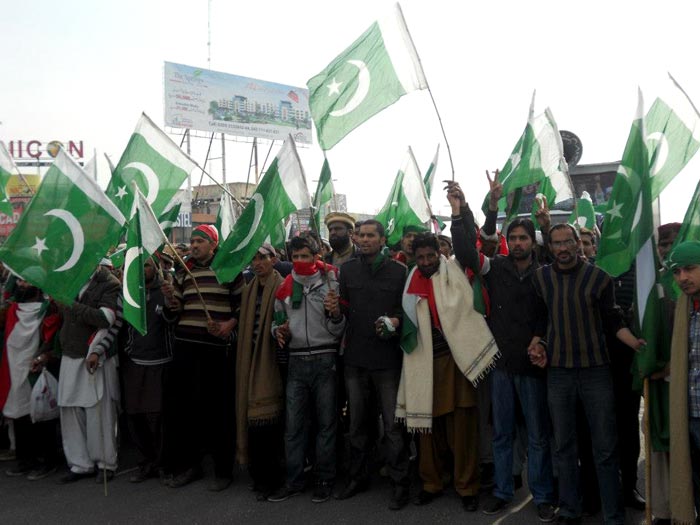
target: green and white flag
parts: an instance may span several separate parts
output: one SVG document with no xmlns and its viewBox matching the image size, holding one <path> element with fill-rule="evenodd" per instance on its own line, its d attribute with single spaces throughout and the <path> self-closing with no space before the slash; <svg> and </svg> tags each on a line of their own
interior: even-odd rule
<svg viewBox="0 0 700 525">
<path fill-rule="evenodd" d="M 402 96 L 412 91 L 428 87 L 417 52 L 413 44 L 400 8 L 396 3 L 393 14 L 385 20 L 376 21 L 349 47 L 338 56 L 320 73 L 308 80 L 310 110 L 316 127 L 320 146 L 324 150 L 329 150 L 350 132 L 371 117 L 395 102 Z"/>
<path fill-rule="evenodd" d="M 315 227 L 320 234 L 321 220 L 321 212 L 324 206 L 334 198 L 335 193 L 330 168 L 327 159 L 324 159 L 320 177 L 313 201 L 313 211 L 315 219 Z"/>
<path fill-rule="evenodd" d="M 264 241 L 270 244 L 277 249 L 284 249 L 286 242 L 289 237 L 289 233 L 291 229 L 292 221 L 288 219 L 287 226 L 285 226 L 284 220 L 274 226 L 274 227 L 268 236 Z"/>
<path fill-rule="evenodd" d="M 182 202 L 173 202 L 165 211 L 161 213 L 158 219 L 159 224 L 166 238 L 169 236 L 172 230 L 176 225 L 178 220 Z"/>
<path fill-rule="evenodd" d="M 226 240 L 221 244 L 211 265 L 220 283 L 231 282 L 251 261 L 257 250 L 282 220 L 294 211 L 310 207 L 310 199 L 303 168 L 296 150 L 293 138 L 290 134 L 260 182 L 256 191 L 234 226 L 233 230 Z"/>
<path fill-rule="evenodd" d="M 136 182 L 132 182 L 131 193 L 135 195 L 133 209 L 127 231 L 127 244 L 124 259 L 123 280 L 122 284 L 123 292 L 123 318 L 128 322 L 142 335 L 147 334 L 147 322 L 146 291 L 144 265 L 147 259 L 156 252 L 167 239 L 146 199 L 135 186 Z"/>
<path fill-rule="evenodd" d="M 7 185 L 12 175 L 18 173 L 16 166 L 5 146 L 4 143 L 0 142 L 0 211 L 11 218 L 13 215 L 13 209 L 6 192 Z"/>
<path fill-rule="evenodd" d="M 700 148 L 700 117 L 693 103 L 673 77 L 669 75 L 674 87 L 665 97 L 666 101 L 659 98 L 655 100 L 645 118 L 646 133 L 646 140 L 649 151 L 653 152 L 650 157 L 652 183 L 651 181 L 652 200 L 658 198 L 662 191 L 684 167 Z"/>
<path fill-rule="evenodd" d="M 397 174 L 389 196 L 384 206 L 377 215 L 375 219 L 384 225 L 387 245 L 392 245 L 400 241 L 403 233 L 403 228 L 407 226 L 419 226 L 426 227 L 426 223 L 430 220 L 432 214 L 422 177 L 411 148 L 409 147 L 404 163 Z"/>
<path fill-rule="evenodd" d="M 0 261 L 23 278 L 63 303 L 71 304 L 111 246 L 117 244 L 120 232 L 125 222 L 124 216 L 93 180 L 64 150 L 60 149 L 51 168 L 47 171 L 39 188 L 20 218 L 18 224 L 0 250 Z"/>
<path fill-rule="evenodd" d="M 651 206 L 649 153 L 644 138 L 644 123 L 642 115 L 642 96 L 640 91 L 639 96 L 640 100 L 637 117 L 633 123 L 621 162 L 618 168 L 605 216 L 605 221 L 596 263 L 600 267 L 615 278 L 628 270 L 637 255 L 653 233 L 653 225 L 646 225 L 646 206 Z"/>
<path fill-rule="evenodd" d="M 614 275 L 622 268 L 622 261 L 629 267 L 627 256 L 634 260 L 636 268 L 635 299 L 635 332 L 646 341 L 646 345 L 635 353 L 632 369 L 633 378 L 638 382 L 640 377 L 646 377 L 662 368 L 664 364 L 659 362 L 665 352 L 664 347 L 660 297 L 657 272 L 658 266 L 653 223 L 650 166 L 643 115 L 643 98 L 640 90 L 636 120 L 633 124 L 615 181 L 611 197 L 612 209 L 616 209 L 617 214 L 608 214 L 597 262 L 604 269 L 617 264 Z M 661 405 L 653 396 L 649 401 L 650 409 L 650 419 L 654 422 L 661 420 L 658 410 Z M 616 252 L 623 242 L 628 249 L 625 258 Z M 652 442 L 656 447 L 660 443 L 659 436 L 652 435 Z"/>
<path fill-rule="evenodd" d="M 438 159 L 439 151 L 439 144 L 438 144 L 434 158 L 429 167 L 424 177 L 424 183 L 427 195 L 430 200 L 436 171 Z"/>
<path fill-rule="evenodd" d="M 695 192 L 691 200 L 688 208 L 684 217 L 682 225 L 678 235 L 674 243 L 674 247 L 682 242 L 690 240 L 700 240 L 700 181 L 696 187 Z"/>
<path fill-rule="evenodd" d="M 576 200 L 575 208 L 568 220 L 568 223 L 575 225 L 577 229 L 586 228 L 593 231 L 596 227 L 595 212 L 590 194 L 586 191 L 583 191 L 580 199 Z"/>
<path fill-rule="evenodd" d="M 508 196 L 512 194 L 508 217 L 511 218 L 517 215 L 520 202 L 521 188 L 541 182 L 540 192 L 547 197 L 549 206 L 574 198 L 573 186 L 568 173 L 568 167 L 564 158 L 562 141 L 556 122 L 550 109 L 546 108 L 543 114 L 534 116 L 535 92 L 533 92 L 527 124 L 524 131 L 503 168 L 499 173 L 498 180 L 503 186 L 503 197 L 499 202 L 499 210 L 506 210 Z M 488 210 L 488 195 L 481 210 L 486 214 Z"/>
<path fill-rule="evenodd" d="M 191 159 L 162 131 L 143 113 L 112 176 L 106 192 L 109 197 L 126 217 L 131 212 L 134 198 L 131 188 L 131 181 L 135 181 L 146 197 L 156 216 L 160 216 L 174 197 L 180 187 L 187 179 L 192 170 L 196 167 L 196 163 Z"/>
<path fill-rule="evenodd" d="M 236 221 L 237 216 L 233 200 L 228 192 L 224 191 L 221 196 L 219 208 L 216 219 L 215 225 L 219 233 L 220 240 L 221 242 L 225 241 L 233 229 Z"/>
<path fill-rule="evenodd" d="M 125 247 L 115 251 L 108 257 L 111 261 L 114 268 L 117 269 L 122 268 L 124 264 L 124 258 L 126 249 Z"/>
</svg>

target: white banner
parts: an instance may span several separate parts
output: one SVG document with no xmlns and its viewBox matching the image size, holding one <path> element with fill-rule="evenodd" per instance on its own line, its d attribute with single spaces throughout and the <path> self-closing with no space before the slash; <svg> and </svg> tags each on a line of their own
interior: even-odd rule
<svg viewBox="0 0 700 525">
<path fill-rule="evenodd" d="M 224 133 L 241 136 L 284 140 L 290 132 L 297 143 L 312 143 L 311 119 L 308 102 L 308 89 L 295 87 L 178 64 L 164 62 L 165 124 L 172 127 Z"/>
</svg>

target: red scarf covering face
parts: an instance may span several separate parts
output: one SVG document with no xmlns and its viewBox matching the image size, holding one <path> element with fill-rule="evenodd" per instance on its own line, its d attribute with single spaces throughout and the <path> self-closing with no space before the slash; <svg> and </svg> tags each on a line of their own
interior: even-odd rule
<svg viewBox="0 0 700 525">
<path fill-rule="evenodd" d="M 299 267 L 303 273 L 297 272 L 298 263 L 294 265 L 294 272 L 300 275 L 312 275 L 317 272 L 325 273 L 326 272 L 333 272 L 337 280 L 338 274 L 338 269 L 334 266 L 317 259 L 312 263 Z M 292 296 L 294 279 L 292 274 L 288 274 L 276 292 L 275 297 L 283 302 L 288 297 Z"/>
<path fill-rule="evenodd" d="M 431 315 L 431 321 L 434 327 L 441 330 L 441 326 L 435 300 L 433 284 L 430 278 L 423 275 L 417 268 L 414 272 L 408 287 L 406 293 L 412 294 L 428 300 L 429 307 Z"/>
</svg>

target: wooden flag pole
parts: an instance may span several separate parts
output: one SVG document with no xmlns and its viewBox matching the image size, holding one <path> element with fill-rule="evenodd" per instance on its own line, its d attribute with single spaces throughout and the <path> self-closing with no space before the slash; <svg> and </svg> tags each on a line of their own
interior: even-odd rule
<svg viewBox="0 0 700 525">
<path fill-rule="evenodd" d="M 652 520 L 651 497 L 652 499 L 651 468 L 651 445 L 649 411 L 649 378 L 645 376 L 643 383 L 644 407 L 643 426 L 645 446 L 645 498 L 646 502 L 645 511 L 646 524 L 651 524 Z"/>
<path fill-rule="evenodd" d="M 204 311 L 208 322 L 212 321 L 211 317 L 196 280 L 183 260 L 180 256 L 175 248 L 167 238 L 161 228 L 159 228 L 162 242 L 170 247 L 173 253 L 182 266 L 185 271 L 191 278 Z M 135 199 L 145 199 L 138 189 L 134 180 L 132 184 L 134 191 Z M 149 205 L 146 206 L 147 212 L 151 215 L 151 219 L 157 224 L 158 222 L 153 213 Z"/>
</svg>

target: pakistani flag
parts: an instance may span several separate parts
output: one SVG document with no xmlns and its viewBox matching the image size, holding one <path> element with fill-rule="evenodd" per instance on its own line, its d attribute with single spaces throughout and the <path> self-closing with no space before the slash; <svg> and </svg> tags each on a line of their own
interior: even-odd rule
<svg viewBox="0 0 700 525">
<path fill-rule="evenodd" d="M 182 202 L 172 203 L 166 211 L 162 212 L 158 218 L 159 225 L 163 232 L 166 238 L 169 236 L 173 228 L 177 223 L 182 203 Z"/>
<path fill-rule="evenodd" d="M 111 202 L 90 176 L 85 173 L 62 148 L 57 155 L 53 164 L 45 175 L 39 188 L 22 215 L 15 229 L 0 249 L 0 261 L 23 278 L 63 303 L 71 304 L 111 246 L 116 244 L 125 220 L 118 208 Z"/>
<path fill-rule="evenodd" d="M 126 217 L 131 212 L 134 198 L 131 188 L 131 181 L 135 181 L 146 197 L 157 218 L 166 208 L 196 165 L 183 151 L 143 113 L 134 132 L 112 176 L 106 192 L 109 197 Z"/>
<path fill-rule="evenodd" d="M 685 215 L 680 231 L 674 243 L 674 247 L 682 242 L 690 240 L 700 240 L 700 181 L 696 187 L 695 191 Z"/>
<path fill-rule="evenodd" d="M 131 192 L 135 195 L 132 212 L 127 231 L 127 244 L 124 258 L 123 281 L 123 316 L 137 331 L 143 335 L 147 333 L 146 293 L 144 267 L 146 260 L 167 240 L 161 228 L 146 199 L 135 186 L 136 182 L 132 182 Z"/>
<path fill-rule="evenodd" d="M 18 173 L 17 169 L 14 162 L 6 148 L 4 143 L 0 142 L 0 211 L 11 218 L 13 215 L 13 208 L 6 193 L 6 187 L 12 175 Z"/>
<path fill-rule="evenodd" d="M 424 183 L 427 195 L 430 200 L 436 171 L 438 159 L 439 149 L 439 144 L 438 144 L 435 155 L 424 177 Z"/>
<path fill-rule="evenodd" d="M 385 226 L 387 245 L 392 245 L 400 241 L 405 226 L 421 226 L 426 227 L 426 223 L 431 219 L 432 214 L 424 183 L 411 148 L 409 147 L 405 160 L 396 177 L 387 201 L 375 219 Z"/>
<path fill-rule="evenodd" d="M 282 221 L 276 225 L 265 240 L 264 242 L 270 243 L 274 248 L 281 249 L 285 248 L 286 241 L 289 236 L 289 232 L 293 221 L 289 220 L 287 226 L 285 227 L 284 221 Z"/>
<path fill-rule="evenodd" d="M 124 264 L 124 260 L 126 248 L 122 248 L 113 252 L 109 257 L 111 261 L 114 268 L 117 269 L 122 268 Z"/>
<path fill-rule="evenodd" d="M 417 52 L 413 44 L 399 5 L 396 3 L 392 16 L 385 20 L 374 22 L 367 31 L 337 57 L 320 73 L 308 80 L 310 110 L 316 126 L 320 145 L 323 150 L 329 150 L 350 132 L 371 117 L 395 102 L 402 96 L 412 91 L 428 87 Z"/>
<path fill-rule="evenodd" d="M 321 211 L 324 205 L 331 202 L 335 194 L 330 168 L 327 159 L 324 159 L 324 161 L 313 202 L 313 210 L 315 221 L 315 228 L 320 234 L 321 216 Z"/>
<path fill-rule="evenodd" d="M 652 200 L 658 198 L 661 192 L 682 169 L 700 148 L 700 116 L 691 100 L 676 81 L 669 75 L 674 87 L 668 95 L 668 100 L 656 99 L 645 117 L 646 135 L 647 146 L 652 153 L 650 157 L 652 183 L 651 181 Z"/>
<path fill-rule="evenodd" d="M 576 200 L 575 208 L 568 220 L 568 224 L 574 224 L 578 229 L 585 228 L 593 231 L 596 227 L 595 212 L 590 194 L 586 191 L 583 191 L 580 199 Z"/>
<path fill-rule="evenodd" d="M 215 225 L 219 233 L 221 242 L 225 241 L 233 229 L 235 224 L 237 215 L 232 197 L 228 192 L 224 191 L 221 196 L 219 209 L 217 215 Z"/>
<path fill-rule="evenodd" d="M 550 109 L 539 115 L 534 116 L 535 93 L 533 93 L 527 124 L 524 131 L 503 168 L 499 173 L 498 180 L 503 186 L 503 197 L 499 202 L 499 209 L 505 210 L 508 196 L 512 194 L 512 202 L 507 216 L 512 219 L 518 212 L 522 188 L 540 182 L 540 192 L 546 196 L 550 206 L 574 198 L 573 186 L 568 173 L 568 167 L 564 158 L 562 141 L 556 122 Z M 488 195 L 482 208 L 486 215 L 488 209 Z"/>
<path fill-rule="evenodd" d="M 290 135 L 264 175 L 251 199 L 234 226 L 233 230 L 225 241 L 221 244 L 211 265 L 220 283 L 231 282 L 251 261 L 257 250 L 282 220 L 294 211 L 310 207 L 310 199 L 303 168 L 297 153 L 293 139 Z"/>
</svg>

